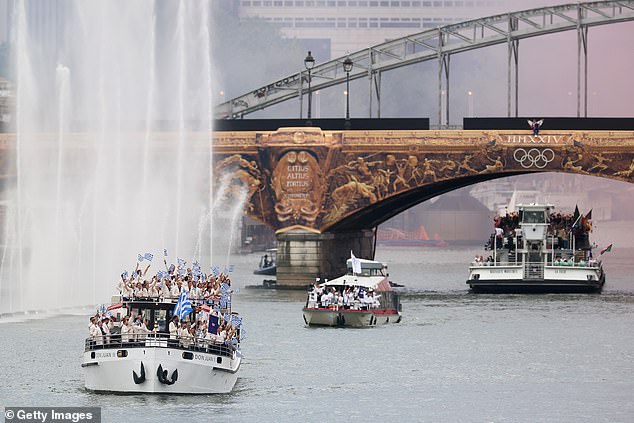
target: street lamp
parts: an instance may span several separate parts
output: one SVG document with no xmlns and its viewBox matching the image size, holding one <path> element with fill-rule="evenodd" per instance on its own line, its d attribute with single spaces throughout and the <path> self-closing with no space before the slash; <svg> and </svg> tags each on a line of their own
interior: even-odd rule
<svg viewBox="0 0 634 423">
<path fill-rule="evenodd" d="M 304 60 L 305 67 L 308 71 L 308 105 L 307 122 L 306 122 L 308 126 L 312 126 L 311 117 L 311 105 L 312 101 L 311 84 L 311 71 L 315 64 L 315 60 L 311 54 L 311 51 L 308 51 L 308 54 Z"/>
<path fill-rule="evenodd" d="M 346 114 L 344 126 L 345 129 L 350 129 L 351 125 L 350 123 L 349 102 L 350 94 L 349 96 L 350 91 L 349 86 L 349 75 L 353 67 L 353 62 L 348 55 L 343 63 L 343 68 L 346 73 Z"/>
</svg>

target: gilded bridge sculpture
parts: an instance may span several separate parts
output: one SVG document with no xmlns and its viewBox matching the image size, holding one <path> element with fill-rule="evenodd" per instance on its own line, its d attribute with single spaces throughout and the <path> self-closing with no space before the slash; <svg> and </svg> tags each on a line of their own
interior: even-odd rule
<svg viewBox="0 0 634 423">
<path fill-rule="evenodd" d="M 531 136 L 529 131 L 498 132 L 490 131 L 365 131 L 325 132 L 317 128 L 282 128 L 275 132 L 263 133 L 214 133 L 214 139 L 216 181 L 227 178 L 248 189 L 246 210 L 252 216 L 280 232 L 297 227 L 316 232 L 324 232 L 337 227 L 344 221 L 354 221 L 355 216 L 369 213 L 380 205 L 391 205 L 388 211 L 374 217 L 372 222 L 377 223 L 416 203 L 452 188 L 502 176 L 532 172 L 563 172 L 593 175 L 632 182 L 634 175 L 634 132 L 554 132 Z M 408 195 L 423 191 L 421 195 Z"/>
</svg>

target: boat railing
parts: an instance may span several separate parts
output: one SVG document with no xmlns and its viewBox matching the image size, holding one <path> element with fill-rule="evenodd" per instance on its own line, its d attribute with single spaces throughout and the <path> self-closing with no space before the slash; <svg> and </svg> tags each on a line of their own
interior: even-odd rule
<svg viewBox="0 0 634 423">
<path fill-rule="evenodd" d="M 222 342 L 212 339 L 202 338 L 190 336 L 180 336 L 172 337 L 168 334 L 164 333 L 149 333 L 147 334 L 129 334 L 125 335 L 117 334 L 94 336 L 85 339 L 85 352 L 110 349 L 119 349 L 142 348 L 153 347 L 177 349 L 187 351 L 202 352 L 231 357 L 238 348 L 239 344 L 234 345 L 229 342 Z"/>
<path fill-rule="evenodd" d="M 325 305 L 320 303 L 317 301 L 308 300 L 306 304 L 306 308 L 310 309 L 327 310 L 332 310 L 336 311 L 343 310 L 351 310 L 355 311 L 366 310 L 372 310 L 380 308 L 380 303 L 374 302 L 370 303 L 362 302 L 361 300 L 357 300 L 347 305 L 343 305 L 338 303 Z"/>
<path fill-rule="evenodd" d="M 121 296 L 121 301 L 126 302 L 141 302 L 150 304 L 153 303 L 157 304 L 164 303 L 174 303 L 172 304 L 178 303 L 179 295 L 175 296 L 171 296 L 167 297 L 162 296 L 158 297 L 139 297 L 133 296 L 129 297 Z M 214 305 L 218 303 L 221 297 L 216 298 L 208 298 L 204 299 L 196 298 L 189 298 L 189 299 L 193 306 Z"/>
<path fill-rule="evenodd" d="M 546 263 L 540 262 L 527 262 L 523 263 L 520 261 L 517 262 L 513 261 L 503 262 L 505 261 L 491 262 L 478 262 L 472 261 L 470 267 L 474 269 L 482 267 L 486 268 L 491 267 L 497 268 L 512 267 L 520 267 L 523 265 L 544 265 L 550 267 L 580 268 L 595 269 L 601 268 L 601 262 L 596 260 L 574 262 L 571 260 L 564 262 L 560 262 L 548 260 Z"/>
</svg>

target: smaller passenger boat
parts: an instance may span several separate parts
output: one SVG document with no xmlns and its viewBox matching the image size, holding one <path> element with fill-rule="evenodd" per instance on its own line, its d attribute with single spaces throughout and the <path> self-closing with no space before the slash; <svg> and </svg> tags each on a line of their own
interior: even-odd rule
<svg viewBox="0 0 634 423">
<path fill-rule="evenodd" d="M 399 295 L 393 288 L 388 279 L 387 266 L 383 263 L 371 260 L 360 259 L 353 257 L 347 260 L 347 274 L 333 280 L 314 285 L 308 294 L 306 304 L 302 311 L 305 323 L 310 326 L 368 327 L 379 324 L 396 323 L 401 321 L 401 307 Z"/>
<path fill-rule="evenodd" d="M 276 275 L 276 253 L 277 249 L 268 249 L 262 257 L 261 256 L 260 262 L 258 267 L 253 273 L 257 275 Z"/>
</svg>

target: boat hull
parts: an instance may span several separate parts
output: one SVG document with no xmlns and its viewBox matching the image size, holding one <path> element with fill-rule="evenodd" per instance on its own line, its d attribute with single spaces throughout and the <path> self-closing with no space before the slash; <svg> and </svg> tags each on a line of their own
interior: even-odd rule
<svg viewBox="0 0 634 423">
<path fill-rule="evenodd" d="M 86 390 L 102 392 L 137 393 L 204 394 L 227 393 L 232 390 L 237 380 L 237 375 L 242 359 L 235 353 L 232 358 L 198 351 L 188 351 L 180 349 L 149 347 L 102 349 L 84 352 L 82 367 L 84 371 Z M 174 380 L 174 371 L 178 369 L 176 381 L 172 384 L 161 383 L 157 372 L 160 366 L 167 374 L 167 382 Z M 143 363 L 145 377 L 141 383 L 135 383 L 134 371 L 138 379 L 141 375 L 141 363 Z M 126 351 L 128 356 L 122 357 L 120 351 Z"/>
<path fill-rule="evenodd" d="M 303 315 L 305 323 L 309 326 L 358 327 L 369 327 L 381 324 L 396 323 L 400 322 L 401 318 L 400 313 L 395 310 L 338 310 L 307 308 L 303 308 Z"/>
<path fill-rule="evenodd" d="M 480 267 L 470 267 L 470 279 L 466 282 L 474 292 L 498 293 L 585 293 L 600 292 L 605 284 L 605 273 L 599 268 L 546 266 L 544 270 L 544 278 L 538 279 L 531 279 L 516 277 L 522 274 L 522 266 L 510 266 Z"/>
<path fill-rule="evenodd" d="M 269 267 L 265 267 L 259 268 L 253 271 L 253 274 L 258 275 L 265 275 L 272 276 L 276 275 L 276 266 L 267 266 Z"/>
</svg>

